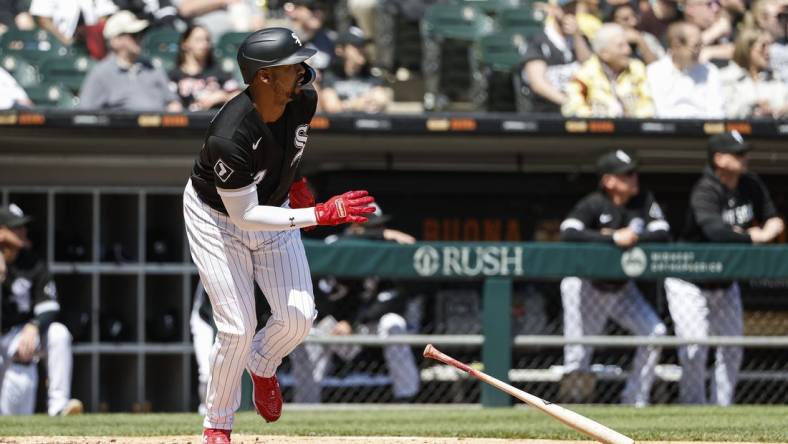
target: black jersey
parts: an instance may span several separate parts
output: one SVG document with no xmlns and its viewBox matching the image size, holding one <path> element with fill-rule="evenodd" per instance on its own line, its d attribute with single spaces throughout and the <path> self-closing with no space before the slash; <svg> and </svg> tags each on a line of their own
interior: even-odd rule
<svg viewBox="0 0 788 444">
<path fill-rule="evenodd" d="M 231 190 L 245 187 L 255 183 L 257 187 L 258 200 L 261 205 L 280 206 L 286 201 L 291 184 L 296 177 L 307 138 L 309 125 L 317 106 L 317 96 L 315 90 L 309 87 L 304 89 L 287 105 L 283 114 L 276 122 L 266 124 L 261 119 L 255 108 L 248 89 L 229 101 L 211 121 L 201 150 L 192 172 L 191 181 L 199 197 L 211 207 L 223 213 L 227 213 L 216 188 Z"/>
<path fill-rule="evenodd" d="M 612 243 L 613 239 L 611 234 L 602 234 L 601 229 L 608 229 L 615 230 L 627 227 L 631 228 L 638 234 L 640 242 L 664 242 L 670 240 L 669 226 L 659 205 L 650 192 L 644 191 L 632 198 L 623 206 L 616 206 L 608 196 L 603 191 L 595 191 L 578 202 L 561 225 L 561 237 L 562 241 L 579 242 L 599 242 Z"/>
<path fill-rule="evenodd" d="M 8 265 L 6 278 L 2 285 L 2 333 L 5 333 L 13 327 L 18 325 L 22 325 L 32 321 L 38 323 L 42 331 L 53 321 L 60 309 L 57 299 L 56 285 L 44 262 L 40 260 L 29 250 L 22 250 L 14 263 Z"/>
<path fill-rule="evenodd" d="M 712 169 L 707 167 L 703 175 L 695 184 L 690 195 L 690 206 L 680 240 L 691 242 L 728 242 L 751 243 L 751 237 L 746 233 L 747 229 L 764 223 L 770 218 L 777 216 L 777 211 L 765 185 L 755 173 L 745 173 L 740 177 L 736 189 L 731 190 L 722 184 Z"/>
</svg>

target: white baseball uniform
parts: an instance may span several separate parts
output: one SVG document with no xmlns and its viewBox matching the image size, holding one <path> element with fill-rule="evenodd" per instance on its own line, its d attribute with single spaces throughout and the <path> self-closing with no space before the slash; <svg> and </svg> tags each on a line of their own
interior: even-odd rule
<svg viewBox="0 0 788 444">
<path fill-rule="evenodd" d="M 742 305 L 739 287 L 737 283 L 714 289 L 704 289 L 695 284 L 676 278 L 666 278 L 665 283 L 666 297 L 677 337 L 702 339 L 711 335 L 730 336 L 741 336 L 743 332 Z M 688 404 L 705 404 L 707 400 L 705 381 L 709 346 L 694 344 L 680 347 L 678 351 L 679 361 L 682 366 L 682 378 L 679 385 L 680 402 Z M 717 347 L 715 352 L 714 369 L 711 382 L 711 403 L 727 406 L 732 403 L 743 354 L 742 347 Z"/>
<path fill-rule="evenodd" d="M 730 189 L 720 181 L 712 167 L 707 167 L 691 191 L 687 220 L 680 239 L 689 242 L 718 242 L 748 244 L 753 242 L 747 230 L 777 216 L 776 208 L 765 185 L 755 173 L 747 172 L 741 175 L 734 189 Z M 664 283 L 669 309 L 674 322 L 676 335 L 681 338 L 704 338 L 711 335 L 739 336 L 743 334 L 743 322 L 742 303 L 738 284 L 732 281 L 692 282 L 669 277 Z M 682 378 L 680 382 L 680 398 L 683 403 L 702 404 L 707 402 L 705 386 L 708 347 L 696 345 L 679 347 L 679 359 L 682 366 Z M 712 380 L 711 402 L 720 405 L 729 405 L 733 403 L 738 374 L 742 360 L 743 350 L 739 347 L 717 347 Z M 739 134 L 731 135 L 743 143 Z"/>
<path fill-rule="evenodd" d="M 70 401 L 73 360 L 71 347 L 72 337 L 67 328 L 59 322 L 53 322 L 60 310 L 55 283 L 44 262 L 39 259 L 28 249 L 20 251 L 14 263 L 8 265 L 7 274 L 2 286 L 2 338 L 0 342 L 0 376 L 2 383 L 0 402 L 4 413 L 15 412 L 19 414 L 32 413 L 35 399 L 35 386 L 37 382 L 37 361 L 46 355 L 48 383 L 48 403 L 47 410 L 50 415 L 58 415 Z M 33 363 L 14 362 L 14 356 L 17 350 L 22 329 L 28 323 L 39 324 L 39 342 L 42 334 L 46 334 L 44 345 L 39 343 Z"/>
<path fill-rule="evenodd" d="M 594 288 L 590 280 L 574 277 L 563 278 L 561 285 L 561 293 L 564 312 L 564 338 L 575 339 L 585 336 L 602 334 L 606 323 L 610 319 L 638 336 L 663 336 L 667 333 L 665 326 L 632 281 L 628 282 L 618 291 L 604 291 Z M 651 387 L 654 381 L 655 369 L 660 357 L 661 348 L 652 346 L 639 346 L 636 350 L 631 370 L 621 397 L 621 403 L 643 406 L 649 403 Z M 578 370 L 588 371 L 593 351 L 593 347 L 574 344 L 564 346 L 564 366 L 567 373 Z"/>
<path fill-rule="evenodd" d="M 191 253 L 211 302 L 215 324 L 218 330 L 209 361 L 210 368 L 207 386 L 205 428 L 232 430 L 235 412 L 241 401 L 241 377 L 244 369 L 262 377 L 273 377 L 281 362 L 308 334 L 316 315 L 310 271 L 298 228 L 316 224 L 314 209 L 289 209 L 288 193 L 295 178 L 307 139 L 307 129 L 316 108 L 317 96 L 313 89 L 305 88 L 288 103 L 281 117 L 275 122 L 263 123 L 247 89 L 223 106 L 211 122 L 201 151 L 183 195 L 184 217 Z M 272 313 L 265 326 L 256 335 L 255 281 L 263 292 Z"/>
<path fill-rule="evenodd" d="M 560 282 L 564 315 L 564 336 L 568 339 L 601 334 L 609 318 L 636 335 L 643 336 L 665 336 L 666 328 L 632 280 L 602 281 L 567 277 Z M 600 190 L 587 195 L 575 206 L 561 225 L 561 237 L 563 241 L 582 242 L 613 243 L 612 231 L 627 227 L 637 233 L 640 242 L 664 242 L 670 239 L 669 226 L 658 204 L 650 192 L 642 191 L 622 205 L 616 205 L 606 193 Z M 642 406 L 649 403 L 655 368 L 662 348 L 649 346 L 637 348 L 629 377 L 621 399 L 623 403 Z M 578 370 L 588 371 L 592 354 L 592 347 L 577 345 L 567 345 L 564 349 L 566 374 Z M 629 164 L 632 159 L 617 151 L 615 155 L 621 162 Z"/>
</svg>

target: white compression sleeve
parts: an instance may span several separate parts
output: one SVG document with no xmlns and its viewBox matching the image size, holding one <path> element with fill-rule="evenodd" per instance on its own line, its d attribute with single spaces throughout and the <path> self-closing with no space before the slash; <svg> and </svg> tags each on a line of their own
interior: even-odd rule
<svg viewBox="0 0 788 444">
<path fill-rule="evenodd" d="M 314 208 L 293 209 L 270 206 L 258 205 L 256 184 L 252 184 L 243 188 L 231 191 L 216 188 L 232 222 L 241 229 L 249 231 L 277 231 L 297 229 L 317 224 Z"/>
</svg>

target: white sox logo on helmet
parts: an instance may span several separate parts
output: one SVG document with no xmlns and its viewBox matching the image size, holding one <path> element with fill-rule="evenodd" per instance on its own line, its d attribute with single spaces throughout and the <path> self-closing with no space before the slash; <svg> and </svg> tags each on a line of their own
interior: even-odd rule
<svg viewBox="0 0 788 444">
<path fill-rule="evenodd" d="M 298 36 L 297 36 L 294 31 L 291 35 L 295 41 L 298 46 L 303 46 L 303 45 Z"/>
</svg>

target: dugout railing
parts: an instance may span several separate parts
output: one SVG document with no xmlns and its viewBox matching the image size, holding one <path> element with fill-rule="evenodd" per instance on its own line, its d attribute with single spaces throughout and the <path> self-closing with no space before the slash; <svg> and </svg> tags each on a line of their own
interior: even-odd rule
<svg viewBox="0 0 788 444">
<path fill-rule="evenodd" d="M 145 403 L 153 398 L 153 410 L 188 410 L 193 401 L 192 352 L 187 321 L 197 272 L 191 263 L 180 216 L 180 188 L 14 187 L 2 188 L 3 203 L 16 202 L 37 219 L 32 235 L 42 256 L 47 258 L 63 295 L 83 305 L 90 315 L 82 340 L 75 345 L 77 369 L 74 376 L 76 391 L 86 393 L 91 411 L 146 409 Z M 385 338 L 361 335 L 307 339 L 312 342 L 335 343 L 347 342 L 374 347 L 394 343 L 481 347 L 481 362 L 487 372 L 501 379 L 555 379 L 554 373 L 512 368 L 512 350 L 562 346 L 569 342 L 559 335 L 513 335 L 510 316 L 513 282 L 529 279 L 559 279 L 567 275 L 611 279 L 630 277 L 653 282 L 670 275 L 694 280 L 715 279 L 786 279 L 788 275 L 788 249 L 781 245 L 753 246 L 668 244 L 642 245 L 626 252 L 606 245 L 546 243 L 424 243 L 401 245 L 343 241 L 328 245 L 316 240 L 304 240 L 314 276 L 362 277 L 371 275 L 413 281 L 482 282 L 481 334 L 457 335 L 407 335 Z M 674 337 L 656 338 L 629 336 L 588 336 L 571 343 L 628 348 L 643 344 L 673 347 L 691 342 L 712 345 L 737 345 L 762 349 L 788 349 L 788 336 L 709 337 L 703 340 L 683 341 Z M 178 308 L 182 320 L 171 337 L 150 321 L 163 300 Z M 509 398 L 482 384 L 480 401 L 487 406 L 508 405 Z M 106 308 L 133 314 L 124 326 L 104 317 Z M 161 387 L 156 374 L 165 372 L 180 383 Z M 775 367 L 773 378 L 783 378 L 788 369 Z M 115 387 L 117 399 L 105 397 L 107 387 Z M 111 337 L 113 325 L 121 325 L 121 335 Z M 153 226 L 154 219 L 171 221 L 167 226 Z M 162 250 L 161 240 L 174 240 Z"/>
</svg>

